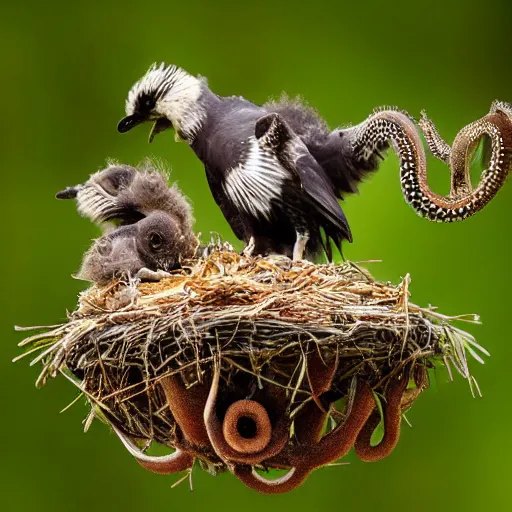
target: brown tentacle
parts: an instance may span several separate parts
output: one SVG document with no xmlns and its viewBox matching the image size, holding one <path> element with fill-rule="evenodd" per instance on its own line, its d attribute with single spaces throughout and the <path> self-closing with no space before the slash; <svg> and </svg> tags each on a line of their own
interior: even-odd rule
<svg viewBox="0 0 512 512">
<path fill-rule="evenodd" d="M 325 428 L 325 424 L 328 414 L 324 409 L 319 408 L 317 404 L 313 401 L 309 401 L 304 406 L 297 416 L 294 421 L 294 443 L 290 442 L 280 453 L 268 461 L 269 465 L 275 468 L 290 469 L 295 465 L 300 458 L 306 459 L 308 453 L 312 446 L 315 446 L 321 438 Z"/>
<path fill-rule="evenodd" d="M 402 409 L 401 404 L 409 380 L 403 377 L 402 380 L 391 385 L 387 395 L 387 402 L 384 407 L 384 435 L 381 441 L 375 446 L 371 446 L 371 438 L 374 431 L 380 422 L 380 415 L 377 410 L 372 413 L 369 419 L 359 434 L 355 442 L 354 447 L 356 453 L 361 460 L 365 462 L 372 462 L 380 460 L 388 456 L 395 448 L 400 436 L 401 417 Z"/>
<path fill-rule="evenodd" d="M 247 486 L 262 493 L 271 494 L 289 492 L 301 485 L 312 471 L 326 464 L 331 463 L 343 456 L 349 451 L 362 428 L 375 406 L 371 390 L 366 383 L 360 383 L 357 387 L 352 406 L 344 422 L 327 435 L 321 438 L 324 423 L 327 413 L 321 409 L 313 402 L 307 404 L 296 421 L 296 429 L 297 441 L 302 441 L 292 448 L 286 457 L 286 463 L 282 462 L 282 454 L 270 462 L 280 467 L 291 467 L 290 471 L 284 476 L 275 480 L 268 480 L 257 473 L 254 468 L 246 466 L 235 466 L 233 473 Z M 312 421 L 310 434 L 307 431 L 307 420 Z"/>
<path fill-rule="evenodd" d="M 413 371 L 413 376 L 415 384 L 415 388 L 409 388 L 405 390 L 402 396 L 400 405 L 402 412 L 410 408 L 421 393 L 428 385 L 428 374 L 426 370 L 423 366 L 419 365 L 415 365 Z"/>
<path fill-rule="evenodd" d="M 298 444 L 306 446 L 311 445 L 315 445 L 321 438 L 324 430 L 328 412 L 321 408 L 314 402 L 311 401 L 305 405 L 303 409 L 295 420 L 294 424 L 295 428 L 295 436 Z"/>
<path fill-rule="evenodd" d="M 161 379 L 160 383 L 164 391 L 169 406 L 176 422 L 179 426 L 186 440 L 193 445 L 202 447 L 210 445 L 208 434 L 203 421 L 201 421 L 207 398 L 207 389 L 202 385 L 197 385 L 187 389 L 182 382 L 180 376 L 174 375 Z"/>
<path fill-rule="evenodd" d="M 284 412 L 279 415 L 279 419 L 272 432 L 271 439 L 264 449 L 256 453 L 243 453 L 236 450 L 227 442 L 224 435 L 223 428 L 217 416 L 215 408 L 220 376 L 220 368 L 215 364 L 211 386 L 206 405 L 204 409 L 204 421 L 211 445 L 219 457 L 228 464 L 234 462 L 246 464 L 258 464 L 265 460 L 278 454 L 286 444 L 288 440 L 288 426 Z"/>
<path fill-rule="evenodd" d="M 222 427 L 225 440 L 231 448 L 240 453 L 247 454 L 252 454 L 261 452 L 267 447 L 271 440 L 272 436 L 272 428 L 269 417 L 264 407 L 259 403 L 252 400 L 239 400 L 231 405 L 226 412 Z M 241 421 L 246 423 L 246 430 L 253 430 L 244 435 L 241 431 Z"/>
<path fill-rule="evenodd" d="M 300 486 L 307 478 L 314 468 L 305 466 L 291 469 L 286 475 L 277 479 L 271 480 L 265 478 L 258 474 L 255 469 L 248 466 L 235 466 L 233 473 L 241 482 L 251 489 L 264 494 L 274 494 L 285 493 L 293 490 Z"/>
<path fill-rule="evenodd" d="M 194 457 L 186 452 L 176 449 L 173 455 L 161 457 L 151 457 L 147 456 L 150 460 L 138 457 L 136 459 L 140 466 L 149 471 L 158 474 L 163 474 L 168 475 L 187 470 L 193 467 Z"/>
<path fill-rule="evenodd" d="M 141 466 L 150 471 L 159 474 L 171 474 L 183 471 L 192 468 L 194 461 L 194 457 L 187 452 L 177 449 L 171 454 L 164 456 L 148 456 L 141 450 L 128 438 L 111 423 L 111 426 L 129 452 Z"/>
<path fill-rule="evenodd" d="M 402 412 L 410 408 L 415 401 L 424 389 L 421 387 L 413 387 L 415 388 L 408 389 L 402 394 L 400 406 Z"/>
<path fill-rule="evenodd" d="M 319 353 L 319 350 L 316 346 L 307 356 L 307 375 L 309 384 L 313 398 L 319 408 L 323 409 L 324 407 L 320 400 L 319 396 L 331 389 L 332 383 L 338 364 L 338 353 L 333 360 L 326 363 Z"/>
<path fill-rule="evenodd" d="M 347 454 L 350 449 L 354 444 L 359 433 L 367 421 L 375 406 L 371 389 L 368 384 L 364 382 L 360 382 L 357 386 L 352 405 L 350 411 L 343 422 L 322 438 L 316 445 L 312 446 L 310 451 L 306 456 L 307 460 L 315 467 L 322 466 L 333 462 Z"/>
</svg>

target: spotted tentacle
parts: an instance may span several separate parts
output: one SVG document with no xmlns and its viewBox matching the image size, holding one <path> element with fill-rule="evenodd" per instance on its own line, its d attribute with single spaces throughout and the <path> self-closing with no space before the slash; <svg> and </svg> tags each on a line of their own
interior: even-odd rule
<svg viewBox="0 0 512 512">
<path fill-rule="evenodd" d="M 355 157 L 362 162 L 371 158 L 390 141 L 400 161 L 400 176 L 402 191 L 407 202 L 415 209 L 418 214 L 432 221 L 449 222 L 463 220 L 481 210 L 496 194 L 503 184 L 511 166 L 512 134 L 512 118 L 509 111 L 496 102 L 493 106 L 496 110 L 460 131 L 454 142 L 451 153 L 450 165 L 452 173 L 452 192 L 448 198 L 430 191 L 427 181 L 426 156 L 417 130 L 411 118 L 404 112 L 396 110 L 385 110 L 377 111 L 364 122 L 347 131 Z M 488 136 L 491 144 L 491 154 L 488 165 L 478 186 L 472 191 L 469 176 L 469 162 L 472 151 L 482 136 Z"/>
<path fill-rule="evenodd" d="M 441 138 L 433 122 L 422 111 L 422 116 L 418 124 L 422 130 L 430 150 L 434 155 L 447 163 L 451 170 L 451 186 L 450 197 L 455 200 L 469 201 L 467 206 L 471 206 L 472 212 L 468 216 L 473 214 L 487 204 L 497 192 L 505 180 L 510 168 L 510 153 L 512 141 L 510 134 L 512 127 L 512 108 L 505 103 L 496 101 L 492 104 L 490 112 L 487 116 L 468 125 L 459 131 L 451 148 Z M 482 175 L 482 180 L 474 192 L 471 182 L 470 165 L 472 154 L 482 137 L 488 137 L 490 145 L 490 155 L 487 162 L 487 166 Z"/>
<path fill-rule="evenodd" d="M 428 117 L 425 111 L 422 111 L 420 119 L 418 123 L 422 131 L 430 151 L 433 155 L 444 163 L 449 165 L 451 154 L 451 147 L 444 141 L 432 120 Z"/>
</svg>

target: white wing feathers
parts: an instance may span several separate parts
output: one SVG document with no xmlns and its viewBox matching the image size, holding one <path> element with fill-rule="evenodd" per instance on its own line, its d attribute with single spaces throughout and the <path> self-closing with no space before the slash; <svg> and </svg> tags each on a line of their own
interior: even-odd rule
<svg viewBox="0 0 512 512">
<path fill-rule="evenodd" d="M 227 175 L 224 185 L 225 192 L 233 203 L 241 210 L 258 218 L 262 217 L 270 220 L 272 200 L 278 200 L 282 195 L 283 182 L 291 177 L 289 172 L 283 168 L 275 156 L 271 153 L 263 150 L 255 137 L 251 137 L 248 141 L 249 148 L 244 161 L 236 167 L 231 169 Z"/>
</svg>

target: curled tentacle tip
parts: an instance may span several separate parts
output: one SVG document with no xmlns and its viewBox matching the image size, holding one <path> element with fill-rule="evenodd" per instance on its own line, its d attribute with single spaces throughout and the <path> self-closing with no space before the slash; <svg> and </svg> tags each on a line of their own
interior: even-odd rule
<svg viewBox="0 0 512 512">
<path fill-rule="evenodd" d="M 233 472 L 238 479 L 248 487 L 263 494 L 279 494 L 289 492 L 300 486 L 306 479 L 308 475 L 315 469 L 311 467 L 300 467 L 290 469 L 287 474 L 274 480 L 270 480 L 258 474 L 253 467 L 241 466 L 236 466 Z"/>
<path fill-rule="evenodd" d="M 111 428 L 119 438 L 124 446 L 128 451 L 144 469 L 159 474 L 171 474 L 183 471 L 191 468 L 194 462 L 194 457 L 188 453 L 177 448 L 174 453 L 162 456 L 150 456 L 145 453 L 127 436 L 117 428 L 114 424 L 110 424 Z"/>
<path fill-rule="evenodd" d="M 271 441 L 272 435 L 272 426 L 267 412 L 261 404 L 252 400 L 239 400 L 231 405 L 226 412 L 222 427 L 225 440 L 232 449 L 240 453 L 247 454 L 258 453 L 265 449 Z"/>
<path fill-rule="evenodd" d="M 435 126 L 434 126 L 432 121 L 431 120 L 428 116 L 425 110 L 420 111 L 420 116 L 417 122 L 417 124 L 420 128 L 424 135 L 427 139 L 427 144 L 429 141 L 428 137 L 432 135 L 431 131 L 435 130 Z"/>
<path fill-rule="evenodd" d="M 496 99 L 492 102 L 490 110 L 490 113 L 495 113 L 499 111 L 502 112 L 508 116 L 512 116 L 512 105 L 510 104 Z"/>
</svg>

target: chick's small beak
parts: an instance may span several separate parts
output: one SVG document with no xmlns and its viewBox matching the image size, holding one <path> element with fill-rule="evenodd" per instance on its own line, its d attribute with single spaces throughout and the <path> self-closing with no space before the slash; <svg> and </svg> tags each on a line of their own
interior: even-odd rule
<svg viewBox="0 0 512 512">
<path fill-rule="evenodd" d="M 151 143 L 153 140 L 155 135 L 173 127 L 172 122 L 170 121 L 166 118 L 159 118 L 154 123 L 149 136 L 149 142 Z"/>
<path fill-rule="evenodd" d="M 136 114 L 131 115 L 126 117 L 119 121 L 117 128 L 118 132 L 124 133 L 130 130 L 134 127 L 143 122 L 144 120 L 142 117 Z"/>
<path fill-rule="evenodd" d="M 56 194 L 56 198 L 59 199 L 76 199 L 79 191 L 84 187 L 81 185 L 75 185 L 77 186 L 72 186 L 68 187 L 61 191 L 60 191 Z"/>
</svg>

